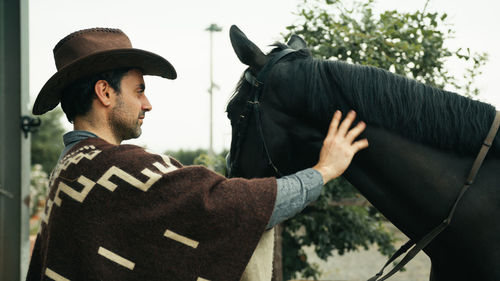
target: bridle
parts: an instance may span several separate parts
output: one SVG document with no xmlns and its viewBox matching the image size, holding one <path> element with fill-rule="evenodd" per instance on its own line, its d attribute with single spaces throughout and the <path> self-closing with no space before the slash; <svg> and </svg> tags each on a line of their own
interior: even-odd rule
<svg viewBox="0 0 500 281">
<path fill-rule="evenodd" d="M 433 229 L 417 242 L 410 240 L 393 254 L 379 272 L 367 281 L 382 281 L 387 279 L 400 270 L 445 229 L 450 225 L 456 209 L 461 199 L 470 186 L 474 183 L 475 178 L 494 140 L 500 126 L 500 111 L 497 110 L 493 122 L 479 152 L 474 161 L 468 176 L 457 197 L 448 215 L 443 222 Z M 256 77 L 248 70 L 244 74 L 246 81 L 250 83 L 254 89 L 252 98 L 246 102 L 246 106 L 238 121 L 238 131 L 236 147 L 234 158 L 231 161 L 231 170 L 236 172 L 238 168 L 237 164 L 240 154 L 242 141 L 244 138 L 248 123 L 248 116 L 253 112 L 256 117 L 256 126 L 268 160 L 268 164 L 274 171 L 279 178 L 283 176 L 272 160 L 263 132 L 260 108 L 260 100 L 265 81 L 272 67 L 283 58 L 289 54 L 296 51 L 292 49 L 284 49 L 271 58 L 261 70 Z M 384 269 L 396 259 L 408 251 L 410 250 L 397 265 L 394 266 L 390 272 L 383 276 Z"/>
<path fill-rule="evenodd" d="M 241 151 L 241 146 L 247 130 L 249 119 L 251 113 L 255 114 L 257 130 L 267 158 L 268 164 L 273 170 L 276 176 L 280 177 L 284 176 L 277 167 L 272 160 L 271 155 L 264 136 L 261 116 L 260 99 L 264 88 L 265 82 L 273 66 L 286 56 L 297 51 L 293 49 L 283 49 L 275 54 L 263 67 L 259 72 L 256 78 L 248 69 L 244 74 L 245 80 L 252 86 L 253 94 L 250 99 L 246 101 L 245 109 L 239 117 L 237 125 L 237 138 L 235 152 L 235 156 L 231 155 L 231 171 L 229 174 L 230 177 L 235 176 L 238 171 L 238 162 Z"/>
</svg>

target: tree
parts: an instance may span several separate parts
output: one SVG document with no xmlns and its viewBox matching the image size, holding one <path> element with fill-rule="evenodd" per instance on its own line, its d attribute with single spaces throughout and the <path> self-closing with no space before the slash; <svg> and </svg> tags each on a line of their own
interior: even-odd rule
<svg viewBox="0 0 500 281">
<path fill-rule="evenodd" d="M 64 147 L 62 140 L 62 136 L 65 130 L 62 125 L 61 120 L 63 113 L 59 106 L 57 108 L 41 116 L 41 125 L 37 131 L 32 135 L 31 144 L 31 161 L 32 165 L 38 164 L 42 165 L 44 173 L 49 174 L 56 164 L 60 155 L 60 154 Z"/>
<path fill-rule="evenodd" d="M 30 233 L 35 234 L 38 230 L 40 223 L 40 218 L 39 214 L 43 211 L 47 194 L 49 189 L 49 180 L 48 176 L 56 164 L 60 154 L 63 149 L 64 145 L 61 139 L 64 129 L 61 122 L 61 118 L 63 113 L 59 107 L 41 116 L 41 124 L 37 131 L 32 134 L 31 143 L 31 162 L 30 185 L 30 193 L 31 197 L 30 204 L 30 218 L 38 218 L 30 221 Z"/>
<path fill-rule="evenodd" d="M 471 53 L 469 49 L 450 50 L 444 46 L 445 41 L 453 36 L 451 25 L 446 22 L 447 15 L 426 12 L 427 2 L 423 10 L 410 13 L 400 13 L 396 11 L 386 11 L 377 16 L 373 12 L 374 0 L 361 2 L 355 1 L 348 8 L 342 0 L 310 0 L 299 4 L 296 23 L 287 27 L 287 33 L 283 35 L 286 42 L 292 34 L 300 35 L 308 44 L 314 56 L 332 60 L 342 60 L 351 63 L 376 66 L 439 88 L 449 87 L 468 96 L 476 96 L 479 92 L 474 83 L 474 78 L 481 74 L 480 70 L 487 60 L 487 55 L 483 53 Z M 370 205 L 342 204 L 346 199 L 361 197 L 346 180 L 340 178 L 328 184 L 319 200 L 314 206 L 306 208 L 301 214 L 285 222 L 283 234 L 283 260 L 284 280 L 288 280 L 299 273 L 306 277 L 318 277 L 320 272 L 315 264 L 310 264 L 302 247 L 313 245 L 316 253 L 322 260 L 332 256 L 337 250 L 340 255 L 347 251 L 355 250 L 360 246 L 366 248 L 373 243 L 378 244 L 381 252 L 387 255 L 393 252 L 393 237 L 382 225 L 383 217 Z M 445 66 L 445 62 L 450 59 L 457 59 L 465 64 L 463 77 L 458 78 L 449 73 Z"/>
<path fill-rule="evenodd" d="M 49 180 L 48 175 L 43 169 L 42 165 L 38 164 L 31 165 L 30 182 L 30 199 L 29 203 L 30 227 L 30 234 L 33 235 L 37 233 L 40 225 L 41 215 L 45 207 L 46 197 L 48 193 L 49 189 Z"/>
<path fill-rule="evenodd" d="M 177 151 L 170 150 L 165 152 L 165 154 L 171 156 L 180 162 L 184 165 L 202 165 L 208 167 L 213 167 L 213 170 L 218 173 L 224 175 L 226 174 L 226 163 L 225 158 L 228 153 L 228 150 L 224 150 L 217 154 L 212 157 L 209 155 L 206 149 L 186 150 L 181 149 Z"/>
<path fill-rule="evenodd" d="M 227 151 L 223 151 L 222 153 L 211 156 L 210 154 L 206 153 L 201 154 L 195 159 L 193 164 L 196 165 L 202 165 L 208 167 L 212 169 L 216 172 L 222 175 L 226 175 L 227 169 L 226 164 L 225 155 L 227 155 Z"/>
<path fill-rule="evenodd" d="M 177 151 L 167 150 L 164 154 L 171 156 L 180 162 L 184 165 L 193 165 L 195 160 L 199 155 L 208 153 L 206 149 L 187 150 L 181 149 Z"/>
</svg>

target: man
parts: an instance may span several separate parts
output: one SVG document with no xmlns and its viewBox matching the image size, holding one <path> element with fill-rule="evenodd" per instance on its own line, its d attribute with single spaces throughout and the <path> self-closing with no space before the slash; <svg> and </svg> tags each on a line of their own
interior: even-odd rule
<svg viewBox="0 0 500 281">
<path fill-rule="evenodd" d="M 354 141 L 366 126 L 361 122 L 349 131 L 356 114 L 350 112 L 341 124 L 341 113 L 335 113 L 316 166 L 281 179 L 269 178 L 248 180 L 244 179 L 227 179 L 200 166 L 185 167 L 170 157 L 150 153 L 135 145 L 120 145 L 123 140 L 140 137 L 144 115 L 153 108 L 146 97 L 143 75 L 155 75 L 171 79 L 176 79 L 176 73 L 170 62 L 155 54 L 133 48 L 127 36 L 118 29 L 95 28 L 74 32 L 60 41 L 54 49 L 57 71 L 42 88 L 33 107 L 33 114 L 42 114 L 54 108 L 60 102 L 69 121 L 73 123 L 75 130 L 64 135 L 65 148 L 57 165 L 51 174 L 50 189 L 45 214 L 32 256 L 27 280 L 239 280 L 263 232 L 301 210 L 318 197 L 323 184 L 343 173 L 356 152 L 368 146 L 367 140 Z"/>
</svg>

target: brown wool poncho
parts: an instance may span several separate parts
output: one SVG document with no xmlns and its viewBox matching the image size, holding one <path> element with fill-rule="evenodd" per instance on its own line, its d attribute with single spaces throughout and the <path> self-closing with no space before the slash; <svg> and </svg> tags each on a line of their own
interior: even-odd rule
<svg viewBox="0 0 500 281">
<path fill-rule="evenodd" d="M 248 180 L 242 179 L 227 179 L 201 166 L 184 167 L 174 160 L 167 157 L 147 152 L 143 148 L 132 145 L 112 145 L 99 138 L 89 138 L 76 144 L 57 165 L 51 177 L 51 188 L 40 233 L 37 238 L 30 265 L 27 280 L 141 280 L 145 281 L 166 280 L 199 281 L 239 280 L 264 230 L 272 212 L 276 193 L 276 180 L 272 178 Z"/>
</svg>

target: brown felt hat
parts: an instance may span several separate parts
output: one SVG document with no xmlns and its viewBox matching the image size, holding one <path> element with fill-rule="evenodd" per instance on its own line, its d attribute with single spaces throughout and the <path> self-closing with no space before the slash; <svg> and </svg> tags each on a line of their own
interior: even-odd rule
<svg viewBox="0 0 500 281">
<path fill-rule="evenodd" d="M 144 75 L 152 75 L 159 76 L 170 79 L 175 79 L 177 76 L 175 69 L 166 59 L 156 54 L 143 50 L 133 48 L 128 36 L 119 29 L 101 28 L 94 28 L 77 31 L 67 36 L 57 43 L 53 51 L 56 65 L 58 71 L 46 82 L 37 97 L 33 109 L 33 114 L 38 115 L 44 114 L 57 106 L 61 99 L 62 91 L 69 85 L 77 80 L 107 71 L 120 68 L 129 67 L 138 68 L 142 70 Z"/>
</svg>

